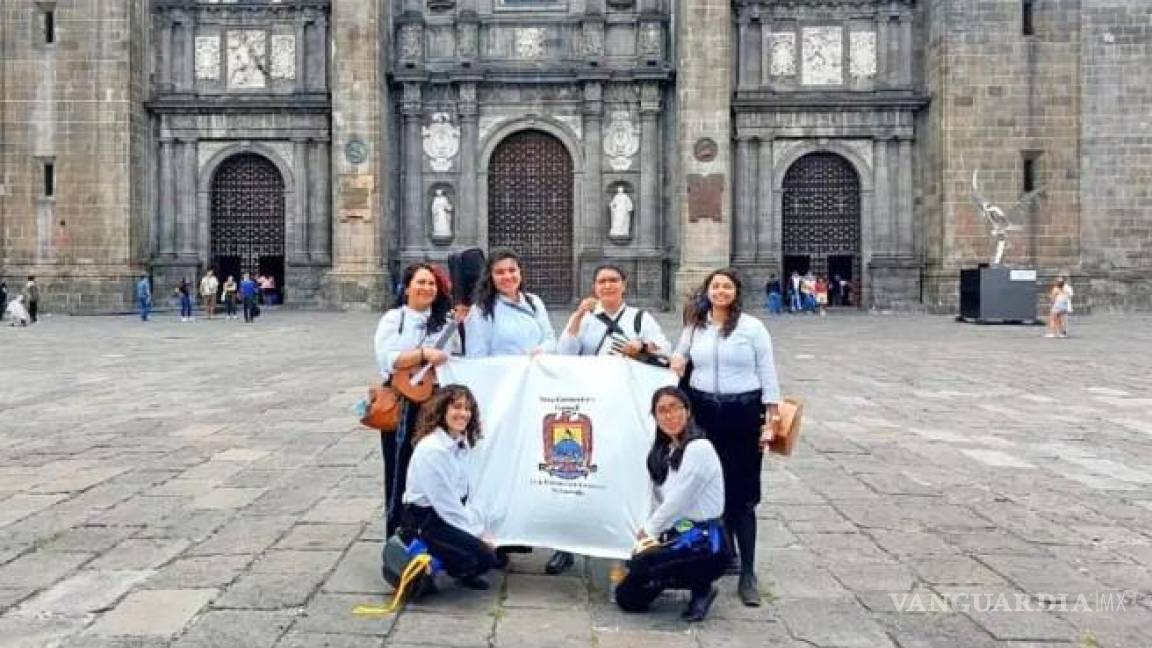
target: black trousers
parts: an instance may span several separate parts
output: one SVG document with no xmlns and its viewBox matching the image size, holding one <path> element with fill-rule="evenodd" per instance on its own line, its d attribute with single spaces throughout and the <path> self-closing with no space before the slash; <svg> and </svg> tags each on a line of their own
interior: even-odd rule
<svg viewBox="0 0 1152 648">
<path fill-rule="evenodd" d="M 475 536 L 451 525 L 443 521 L 433 508 L 416 506 L 410 504 L 405 506 L 400 536 L 408 543 L 414 538 L 420 538 L 427 546 L 430 554 L 441 561 L 446 572 L 451 576 L 457 578 L 467 578 L 481 575 L 496 566 L 497 562 L 495 554 L 485 543 Z"/>
<path fill-rule="evenodd" d="M 34 323 L 38 321 L 38 301 L 33 300 L 28 302 L 27 309 L 29 314 L 30 322 Z"/>
<path fill-rule="evenodd" d="M 714 554 L 708 546 L 680 549 L 668 547 L 650 550 L 629 560 L 629 573 L 616 587 L 615 598 L 618 605 L 622 610 L 630 612 L 643 612 L 665 589 L 686 589 L 697 595 L 706 593 L 715 581 L 722 576 L 730 556 L 724 531 L 721 527 L 720 534 L 721 550 Z"/>
<path fill-rule="evenodd" d="M 761 500 L 761 469 L 763 454 L 759 446 L 760 430 L 763 423 L 763 407 L 760 390 L 732 395 L 715 395 L 690 388 L 689 392 L 695 421 L 705 432 L 715 449 L 722 465 L 725 489 L 725 516 L 755 507 Z"/>
<path fill-rule="evenodd" d="M 398 428 L 395 432 L 381 432 L 381 441 L 384 471 L 384 497 L 386 517 L 386 532 L 389 537 L 399 528 L 403 515 L 402 497 L 405 491 L 408 467 L 414 448 L 410 441 L 410 433 L 414 431 L 421 407 L 403 398 L 402 403 L 403 410 Z"/>
</svg>

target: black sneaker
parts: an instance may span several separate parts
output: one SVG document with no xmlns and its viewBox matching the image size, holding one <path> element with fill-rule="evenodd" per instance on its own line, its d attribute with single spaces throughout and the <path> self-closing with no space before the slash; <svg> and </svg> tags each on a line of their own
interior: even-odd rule
<svg viewBox="0 0 1152 648">
<path fill-rule="evenodd" d="M 574 557 L 571 553 L 560 551 L 556 551 L 546 565 L 545 572 L 550 575 L 558 575 L 570 569 L 574 564 Z"/>
<path fill-rule="evenodd" d="M 740 574 L 737 590 L 738 595 L 745 606 L 752 607 L 759 607 L 761 604 L 761 598 L 756 575 L 750 572 Z"/>
<path fill-rule="evenodd" d="M 490 588 L 489 583 L 481 577 L 477 576 L 472 576 L 468 577 L 457 579 L 457 583 L 461 586 L 468 589 L 479 591 L 485 591 Z"/>
<path fill-rule="evenodd" d="M 686 609 L 681 613 L 681 618 L 688 623 L 694 623 L 702 621 L 705 619 L 719 591 L 713 586 L 703 595 L 697 595 L 693 594 Z"/>
</svg>

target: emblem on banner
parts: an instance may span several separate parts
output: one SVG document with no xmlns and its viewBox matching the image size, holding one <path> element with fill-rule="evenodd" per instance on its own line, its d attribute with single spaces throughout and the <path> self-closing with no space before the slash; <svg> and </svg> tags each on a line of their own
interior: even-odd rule
<svg viewBox="0 0 1152 648">
<path fill-rule="evenodd" d="M 589 417 L 573 409 L 565 409 L 560 412 L 547 415 L 543 420 L 543 444 L 544 462 L 538 465 L 540 471 L 546 472 L 553 477 L 564 479 L 576 479 L 596 472 L 597 466 L 592 463 L 593 453 L 593 432 L 592 423 Z"/>
</svg>

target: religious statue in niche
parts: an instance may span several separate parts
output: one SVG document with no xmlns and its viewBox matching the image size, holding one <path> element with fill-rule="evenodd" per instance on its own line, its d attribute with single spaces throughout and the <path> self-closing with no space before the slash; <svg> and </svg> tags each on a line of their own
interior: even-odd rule
<svg viewBox="0 0 1152 648">
<path fill-rule="evenodd" d="M 448 172 L 451 168 L 451 162 L 458 152 L 460 145 L 460 129 L 452 124 L 450 115 L 444 111 L 431 114 L 431 124 L 423 128 L 423 150 L 430 159 L 430 166 L 433 171 L 440 172 Z"/>
<path fill-rule="evenodd" d="M 621 239 L 630 237 L 631 229 L 631 221 L 634 205 L 626 190 L 624 185 L 618 185 L 615 194 L 609 202 L 609 209 L 611 216 L 610 222 L 609 237 Z"/>
<path fill-rule="evenodd" d="M 444 189 L 437 188 L 433 199 L 430 208 L 432 219 L 432 238 L 441 240 L 452 238 L 452 224 L 451 215 L 454 208 L 450 200 L 444 193 Z"/>
</svg>

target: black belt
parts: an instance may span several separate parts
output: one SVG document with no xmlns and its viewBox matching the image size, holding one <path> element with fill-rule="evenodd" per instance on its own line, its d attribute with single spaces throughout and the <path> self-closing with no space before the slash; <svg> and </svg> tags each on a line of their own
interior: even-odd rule
<svg viewBox="0 0 1152 648">
<path fill-rule="evenodd" d="M 747 405 L 761 402 L 762 390 L 759 389 L 745 392 L 728 394 L 712 393 L 690 388 L 693 397 L 719 405 Z"/>
</svg>

